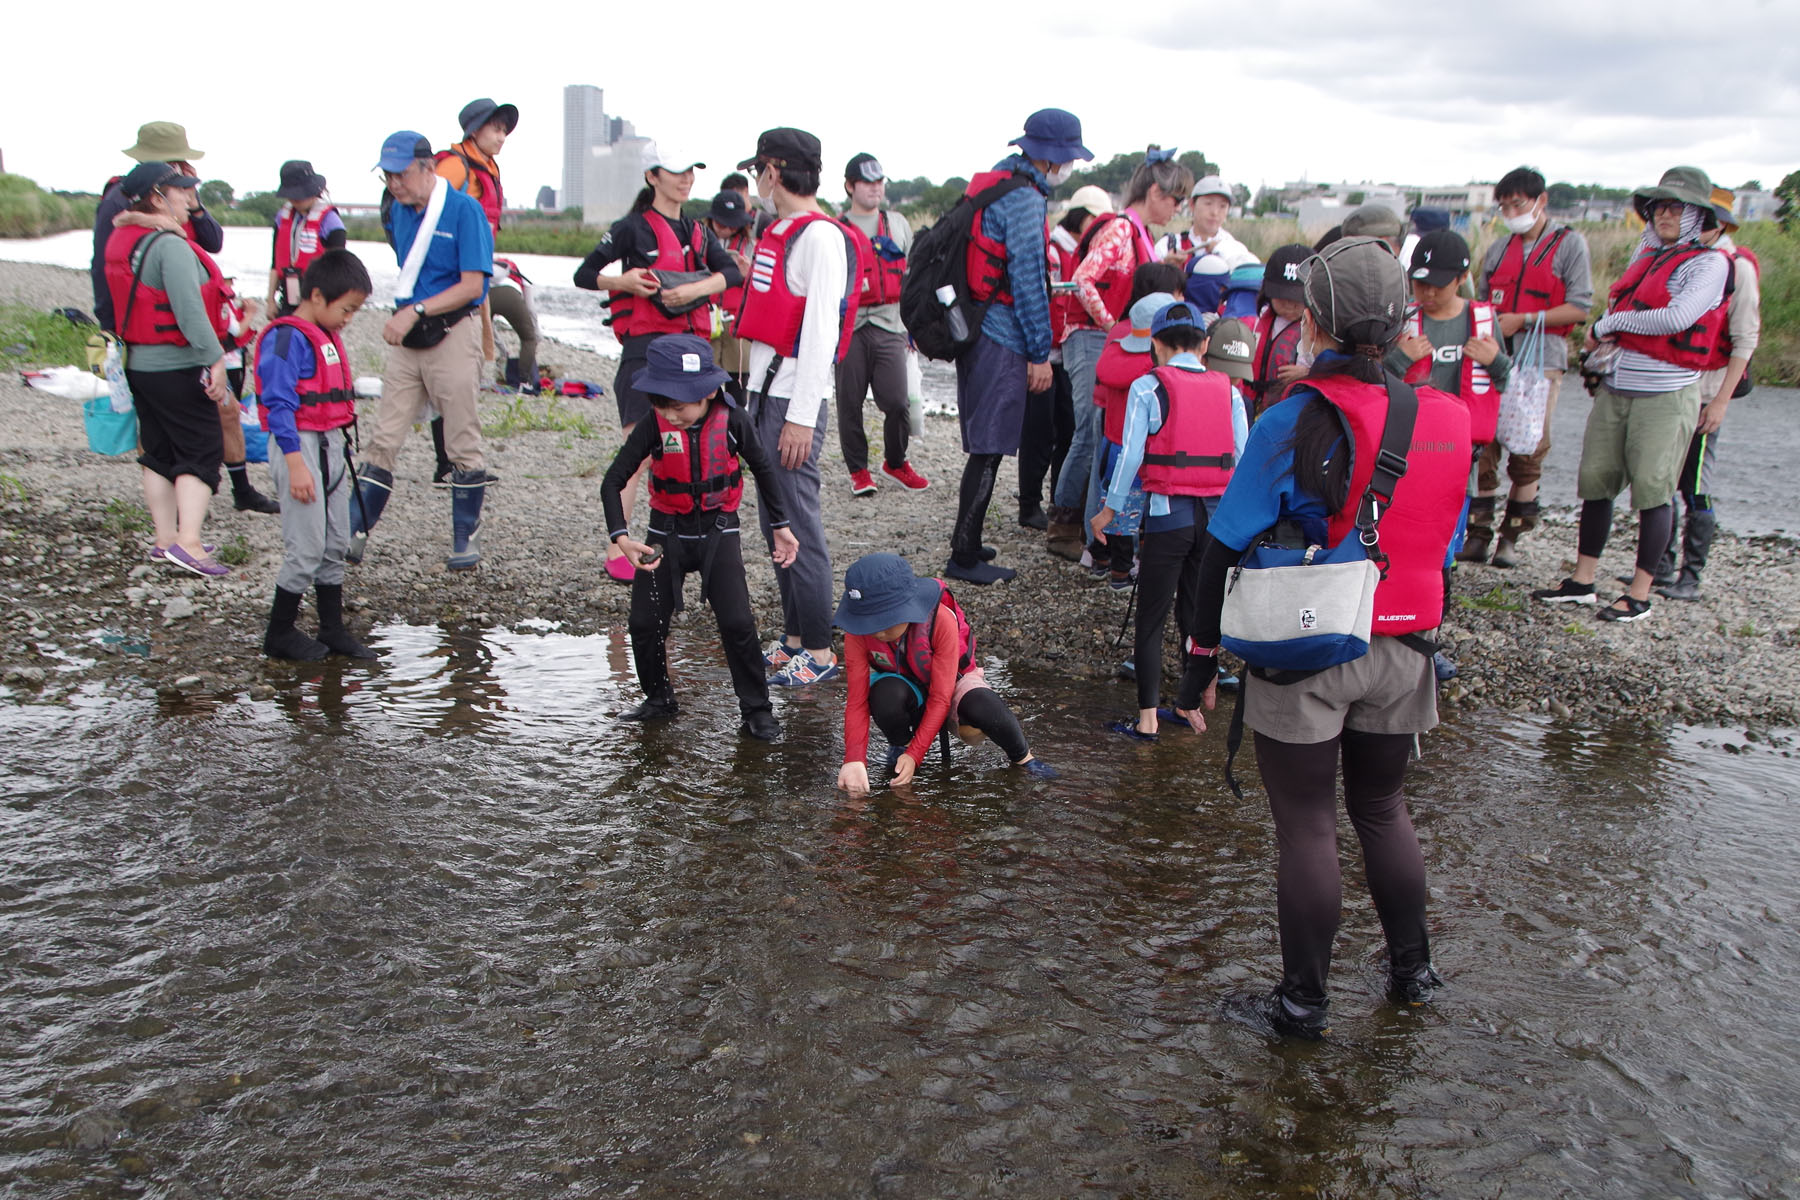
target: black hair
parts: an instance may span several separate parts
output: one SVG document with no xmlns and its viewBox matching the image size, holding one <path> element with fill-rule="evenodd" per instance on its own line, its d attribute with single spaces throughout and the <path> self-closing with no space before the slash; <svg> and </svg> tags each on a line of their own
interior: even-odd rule
<svg viewBox="0 0 1800 1200">
<path fill-rule="evenodd" d="M 1163 159 L 1153 164 L 1148 161 L 1148 153 L 1160 152 L 1160 147 L 1153 144 L 1147 147 L 1146 159 L 1137 166 L 1128 183 L 1125 206 L 1130 207 L 1145 200 L 1152 184 L 1160 186 L 1166 195 L 1186 197 L 1193 187 L 1195 180 L 1191 170 L 1172 159 Z"/>
<path fill-rule="evenodd" d="M 750 183 L 746 176 L 738 172 L 733 172 L 724 177 L 719 186 L 721 191 L 734 190 L 749 191 Z"/>
<path fill-rule="evenodd" d="M 1073 207 L 1058 222 L 1058 226 L 1077 238 L 1083 233 L 1082 225 L 1094 215 L 1085 208 Z"/>
<path fill-rule="evenodd" d="M 654 189 L 647 184 L 640 189 L 631 206 L 630 213 L 636 214 L 647 210 L 652 207 L 655 195 Z"/>
<path fill-rule="evenodd" d="M 1494 195 L 1496 200 L 1509 196 L 1520 196 L 1533 201 L 1546 191 L 1546 183 L 1543 175 L 1535 169 L 1527 166 L 1520 166 L 1506 173 L 1495 186 Z"/>
<path fill-rule="evenodd" d="M 1184 279 L 1181 268 L 1162 262 L 1141 264 L 1133 273 L 1130 297 L 1125 312 L 1146 296 L 1162 293 L 1182 294 Z"/>
<path fill-rule="evenodd" d="M 1153 340 L 1162 344 L 1175 352 L 1196 352 L 1208 340 L 1209 334 L 1197 326 L 1189 325 L 1172 325 L 1153 335 Z"/>
<path fill-rule="evenodd" d="M 816 196 L 821 180 L 821 170 L 790 165 L 784 165 L 778 168 L 779 179 L 782 187 L 790 193 L 797 196 Z"/>
<path fill-rule="evenodd" d="M 317 289 L 323 296 L 325 303 L 330 304 L 350 292 L 360 292 L 366 295 L 372 292 L 372 284 L 365 266 L 355 254 L 346 249 L 326 250 L 306 268 L 301 280 L 301 295 L 308 297 Z"/>
</svg>

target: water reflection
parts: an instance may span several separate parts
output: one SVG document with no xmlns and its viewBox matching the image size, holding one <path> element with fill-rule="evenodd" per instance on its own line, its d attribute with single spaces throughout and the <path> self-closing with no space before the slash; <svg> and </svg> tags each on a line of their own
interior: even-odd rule
<svg viewBox="0 0 1800 1200">
<path fill-rule="evenodd" d="M 841 745 L 841 689 L 776 698 L 788 739 L 773 747 L 741 738 L 724 665 L 704 647 L 675 660 L 685 713 L 651 729 L 620 728 L 611 715 L 636 697 L 622 630 L 583 637 L 449 625 L 378 628 L 379 664 L 294 672 L 267 703 L 120 699 L 90 687 L 60 708 L 0 707 L 0 1029 L 0 1179 L 29 1195 L 278 1194 L 444 1196 L 567 1194 L 1232 1195 L 1690 1195 L 1782 1193 L 1800 1172 L 1786 1127 L 1795 1089 L 1796 880 L 1791 868 L 1792 740 L 1480 718 L 1433 735 L 1411 786 L 1431 877 L 1434 945 L 1451 986 L 1436 1008 L 1401 1013 L 1381 1002 L 1380 927 L 1352 874 L 1334 984 L 1335 1037 L 1323 1046 L 1273 1044 L 1219 1018 L 1219 997 L 1274 978 L 1273 846 L 1261 797 L 1222 789 L 1217 737 L 1169 737 L 1149 752 L 1097 742 L 1098 722 L 1128 697 L 1022 677 L 1029 737 L 1065 777 L 1032 785 L 983 746 L 928 763 L 915 789 L 852 802 L 830 790 Z"/>
</svg>

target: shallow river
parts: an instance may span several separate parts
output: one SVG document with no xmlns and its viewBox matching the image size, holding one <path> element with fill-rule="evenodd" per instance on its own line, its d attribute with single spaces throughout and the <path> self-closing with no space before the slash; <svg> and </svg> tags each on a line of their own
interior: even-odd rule
<svg viewBox="0 0 1800 1200">
<path fill-rule="evenodd" d="M 1800 1191 L 1799 1096 L 1793 740 L 1727 731 L 1605 731 L 1517 719 L 1455 724 L 1429 737 L 1410 789 L 1431 875 L 1436 962 L 1452 985 L 1433 1009 L 1403 1014 L 1380 1001 L 1380 936 L 1352 852 L 1328 1044 L 1274 1044 L 1218 1016 L 1222 995 L 1271 982 L 1277 970 L 1270 823 L 1255 787 L 1237 802 L 1220 783 L 1217 733 L 1140 747 L 1101 738 L 1098 720 L 1130 706 L 1126 690 L 989 674 L 1018 699 L 1035 746 L 1064 778 L 1031 785 L 981 747 L 928 763 L 914 795 L 851 803 L 833 791 L 842 689 L 777 700 L 788 738 L 774 747 L 739 740 L 723 664 L 690 622 L 675 667 L 690 709 L 678 723 L 622 734 L 607 716 L 634 693 L 621 635 L 392 626 L 375 631 L 387 657 L 371 671 L 297 671 L 268 702 L 177 700 L 95 689 L 66 709 L 0 704 L 0 1195 L 75 1197 L 844 1196 L 1774 1196 Z"/>
</svg>

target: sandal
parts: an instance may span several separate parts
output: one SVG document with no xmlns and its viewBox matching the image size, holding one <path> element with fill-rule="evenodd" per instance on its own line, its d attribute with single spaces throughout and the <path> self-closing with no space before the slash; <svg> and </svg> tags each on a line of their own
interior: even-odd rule
<svg viewBox="0 0 1800 1200">
<path fill-rule="evenodd" d="M 1127 720 L 1123 719 L 1114 721 L 1108 724 L 1108 730 L 1138 742 L 1153 743 L 1159 741 L 1159 735 L 1143 733 L 1137 728 L 1135 720 Z"/>
<path fill-rule="evenodd" d="M 1647 617 L 1650 613 L 1652 606 L 1648 600 L 1638 600 L 1626 593 L 1621 595 L 1610 605 L 1596 611 L 1596 619 L 1614 622 L 1634 622 Z"/>
</svg>

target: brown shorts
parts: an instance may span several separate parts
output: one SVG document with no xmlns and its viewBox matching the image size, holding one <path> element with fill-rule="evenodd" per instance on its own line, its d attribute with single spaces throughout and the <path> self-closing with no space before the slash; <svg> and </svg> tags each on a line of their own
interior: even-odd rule
<svg viewBox="0 0 1800 1200">
<path fill-rule="evenodd" d="M 1260 679 L 1246 679 L 1241 702 L 1245 707 L 1244 723 L 1255 732 L 1289 744 L 1314 744 L 1332 739 L 1346 729 L 1375 734 L 1413 734 L 1426 732 L 1437 724 L 1435 677 L 1432 659 L 1391 637 L 1375 636 L 1366 655 L 1292 684 L 1276 684 Z"/>
</svg>

